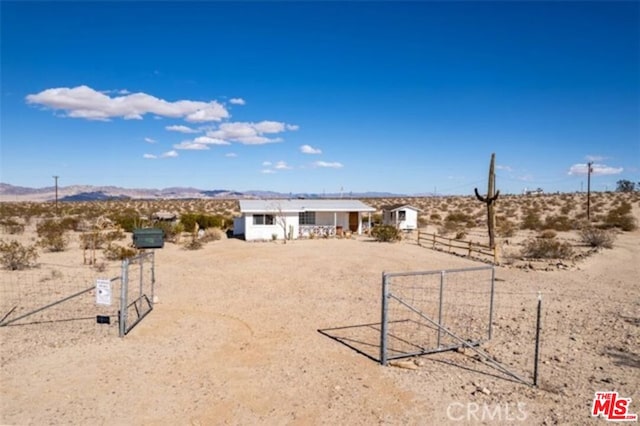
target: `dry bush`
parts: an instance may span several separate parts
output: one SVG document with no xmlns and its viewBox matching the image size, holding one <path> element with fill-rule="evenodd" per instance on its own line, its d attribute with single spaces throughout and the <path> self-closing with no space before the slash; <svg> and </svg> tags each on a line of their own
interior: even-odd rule
<svg viewBox="0 0 640 426">
<path fill-rule="evenodd" d="M 60 221 L 52 219 L 48 219 L 38 224 L 36 229 L 37 233 L 40 238 L 39 244 L 43 247 L 53 252 L 65 251 L 69 241 L 66 235 L 67 230 Z"/>
<path fill-rule="evenodd" d="M 0 240 L 0 261 L 5 268 L 11 270 L 21 270 L 35 266 L 38 256 L 37 250 L 35 246 L 24 246 L 17 241 L 5 242 Z"/>
<path fill-rule="evenodd" d="M 551 229 L 544 229 L 538 236 L 538 238 L 547 239 L 552 239 L 556 237 L 557 235 L 556 231 Z"/>
<path fill-rule="evenodd" d="M 209 228 L 205 230 L 204 229 L 204 234 L 198 239 L 203 243 L 205 243 L 213 241 L 217 241 L 222 239 L 227 236 L 226 235 L 221 229 L 217 228 Z"/>
<path fill-rule="evenodd" d="M 521 256 L 526 258 L 545 259 L 568 259 L 572 257 L 573 253 L 573 249 L 569 243 L 563 242 L 556 239 L 533 238 L 526 241 L 521 251 Z"/>
<path fill-rule="evenodd" d="M 619 206 L 609 211 L 609 212 L 605 218 L 603 226 L 606 228 L 611 228 L 615 227 L 625 231 L 632 231 L 637 228 L 636 221 L 632 214 L 632 205 L 626 201 L 622 201 Z"/>
<path fill-rule="evenodd" d="M 80 235 L 80 247 L 85 250 L 90 249 L 101 249 L 104 244 L 105 244 L 106 240 L 104 236 L 98 231 L 90 231 L 92 232 L 87 232 Z"/>
<path fill-rule="evenodd" d="M 616 235 L 612 231 L 603 229 L 599 229 L 594 227 L 586 227 L 580 230 L 580 237 L 583 243 L 587 244 L 588 246 L 597 248 L 601 247 L 606 248 L 612 248 Z"/>
<path fill-rule="evenodd" d="M 19 222 L 13 218 L 5 218 L 0 221 L 0 225 L 6 234 L 7 233 L 13 235 L 21 234 L 24 233 L 25 225 Z"/>
<path fill-rule="evenodd" d="M 546 218 L 544 224 L 544 229 L 550 229 L 558 231 L 569 231 L 573 229 L 573 221 L 569 217 L 560 215 L 551 215 Z"/>
<path fill-rule="evenodd" d="M 526 230 L 539 230 L 542 226 L 542 222 L 538 211 L 534 210 L 528 210 L 525 214 L 520 225 L 520 228 Z"/>
<path fill-rule="evenodd" d="M 496 217 L 496 227 L 497 235 L 501 237 L 508 238 L 512 237 L 516 234 L 517 228 L 515 224 L 504 216 L 500 215 Z"/>
<path fill-rule="evenodd" d="M 197 250 L 202 248 L 203 246 L 203 242 L 198 239 L 196 233 L 194 233 L 189 241 L 184 244 L 184 248 L 188 250 Z"/>
<path fill-rule="evenodd" d="M 104 250 L 104 255 L 107 260 L 123 260 L 137 255 L 137 250 L 133 248 L 120 246 L 115 244 L 109 244 Z"/>
</svg>

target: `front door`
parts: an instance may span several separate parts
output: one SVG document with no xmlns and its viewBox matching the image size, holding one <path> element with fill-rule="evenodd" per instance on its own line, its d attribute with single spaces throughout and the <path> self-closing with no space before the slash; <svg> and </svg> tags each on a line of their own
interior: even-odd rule
<svg viewBox="0 0 640 426">
<path fill-rule="evenodd" d="M 350 212 L 349 215 L 349 228 L 351 232 L 357 233 L 359 224 L 359 216 L 358 212 Z"/>
</svg>

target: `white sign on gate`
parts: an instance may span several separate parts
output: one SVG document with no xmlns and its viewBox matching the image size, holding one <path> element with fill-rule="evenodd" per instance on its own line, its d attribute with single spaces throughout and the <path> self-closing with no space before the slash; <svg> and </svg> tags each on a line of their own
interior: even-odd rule
<svg viewBox="0 0 640 426">
<path fill-rule="evenodd" d="M 108 279 L 97 279 L 96 284 L 96 304 L 101 305 L 111 305 L 111 295 L 112 291 L 111 286 L 111 281 Z"/>
</svg>

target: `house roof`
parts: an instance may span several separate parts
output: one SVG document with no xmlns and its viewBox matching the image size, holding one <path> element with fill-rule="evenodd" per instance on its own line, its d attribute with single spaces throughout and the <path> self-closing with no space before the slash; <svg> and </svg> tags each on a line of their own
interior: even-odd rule
<svg viewBox="0 0 640 426">
<path fill-rule="evenodd" d="M 346 199 L 267 199 L 263 200 L 239 200 L 240 210 L 243 213 L 274 213 L 281 212 L 285 213 L 310 211 L 321 212 L 376 212 L 375 208 L 369 206 L 358 200 Z"/>
<path fill-rule="evenodd" d="M 411 209 L 416 211 L 420 211 L 421 210 L 413 206 L 406 204 L 392 204 L 394 205 L 383 206 L 381 210 L 392 211 L 403 209 Z"/>
</svg>

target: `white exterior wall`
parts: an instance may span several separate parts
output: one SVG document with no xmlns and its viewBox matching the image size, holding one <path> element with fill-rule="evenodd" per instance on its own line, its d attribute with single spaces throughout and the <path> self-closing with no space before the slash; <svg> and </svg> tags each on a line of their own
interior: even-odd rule
<svg viewBox="0 0 640 426">
<path fill-rule="evenodd" d="M 289 227 L 293 225 L 293 231 L 292 238 L 297 238 L 298 234 L 298 213 L 284 213 L 281 215 L 277 214 L 273 214 L 274 218 L 274 225 L 253 225 L 253 214 L 246 214 L 243 216 L 244 222 L 244 230 L 245 240 L 250 241 L 272 240 L 272 235 L 276 233 L 278 241 L 285 238 L 285 231 L 279 222 L 283 217 L 286 222 L 286 232 L 289 233 Z"/>
<path fill-rule="evenodd" d="M 418 211 L 413 209 L 407 208 L 397 210 L 389 211 L 384 211 L 383 220 L 383 224 L 387 225 L 396 226 L 401 230 L 408 230 L 417 229 L 418 219 Z M 405 220 L 397 220 L 398 215 L 399 211 L 405 211 Z"/>
<path fill-rule="evenodd" d="M 404 221 L 399 221 L 399 229 L 406 230 L 417 229 L 418 217 L 418 211 L 411 209 L 405 209 L 406 214 L 405 218 L 407 219 Z"/>
</svg>

